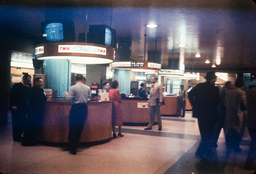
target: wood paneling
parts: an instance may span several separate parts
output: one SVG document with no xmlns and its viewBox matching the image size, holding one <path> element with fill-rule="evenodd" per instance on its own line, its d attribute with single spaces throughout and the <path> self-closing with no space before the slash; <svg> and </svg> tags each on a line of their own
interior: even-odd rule
<svg viewBox="0 0 256 174">
<path fill-rule="evenodd" d="M 67 102 L 63 101 L 47 101 L 45 111 L 45 116 L 43 122 L 43 128 L 39 136 L 39 140 L 54 143 L 68 143 L 69 123 L 69 112 L 71 108 L 71 104 Z M 87 119 L 85 123 L 80 141 L 80 143 L 97 142 L 106 140 L 110 138 L 112 130 L 111 128 L 112 124 L 112 102 L 88 102 L 88 114 Z"/>
<path fill-rule="evenodd" d="M 161 106 L 161 115 L 176 115 L 177 110 L 178 106 L 178 98 L 176 97 L 164 97 L 165 103 L 165 105 Z"/>
<path fill-rule="evenodd" d="M 130 99 L 132 100 L 127 99 L 123 99 L 122 101 L 123 119 L 124 124 L 148 124 L 149 122 L 149 117 L 150 109 L 148 108 L 138 108 L 137 105 L 139 102 L 148 104 L 147 103 L 149 102 L 146 100 L 136 100 Z M 156 121 L 157 121 L 156 117 L 155 120 Z"/>
</svg>

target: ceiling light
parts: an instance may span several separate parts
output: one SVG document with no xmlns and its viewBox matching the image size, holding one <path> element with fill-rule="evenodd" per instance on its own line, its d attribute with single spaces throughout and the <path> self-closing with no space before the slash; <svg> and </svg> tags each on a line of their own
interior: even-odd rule
<svg viewBox="0 0 256 174">
<path fill-rule="evenodd" d="M 184 44 L 180 44 L 177 46 L 182 47 L 186 47 L 186 45 Z"/>
<path fill-rule="evenodd" d="M 210 62 L 208 59 L 204 62 L 207 64 L 211 63 Z"/>
<path fill-rule="evenodd" d="M 214 64 L 213 63 L 212 68 L 216 68 L 216 65 Z"/>
<path fill-rule="evenodd" d="M 154 24 L 147 24 L 146 27 L 151 28 L 155 28 L 159 26 L 155 24 Z"/>
<path fill-rule="evenodd" d="M 198 53 L 194 56 L 197 58 L 200 58 L 201 57 L 200 53 Z"/>
</svg>

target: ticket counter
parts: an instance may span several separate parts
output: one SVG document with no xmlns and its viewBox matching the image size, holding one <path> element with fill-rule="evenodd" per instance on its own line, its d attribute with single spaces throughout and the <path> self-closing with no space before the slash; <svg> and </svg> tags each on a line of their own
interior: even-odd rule
<svg viewBox="0 0 256 174">
<path fill-rule="evenodd" d="M 148 106 L 148 100 L 137 98 L 128 98 L 126 99 L 122 99 L 123 120 L 124 123 L 122 124 L 127 125 L 134 125 L 143 126 L 147 126 L 149 122 L 149 117 L 150 109 Z M 157 119 L 154 120 L 157 121 Z"/>
<path fill-rule="evenodd" d="M 45 116 L 43 120 L 43 126 L 38 138 L 41 141 L 51 143 L 68 143 L 69 123 L 69 112 L 71 108 L 71 103 L 64 101 L 46 101 Z M 80 143 L 88 143 L 105 142 L 111 139 L 112 131 L 111 127 L 112 125 L 112 102 L 109 101 L 105 102 L 88 102 L 88 115 L 84 127 L 80 141 Z"/>
<path fill-rule="evenodd" d="M 178 106 L 178 98 L 174 96 L 166 96 L 164 97 L 165 103 L 165 105 L 161 106 L 160 111 L 161 109 L 161 115 L 176 115 L 177 110 Z"/>
</svg>

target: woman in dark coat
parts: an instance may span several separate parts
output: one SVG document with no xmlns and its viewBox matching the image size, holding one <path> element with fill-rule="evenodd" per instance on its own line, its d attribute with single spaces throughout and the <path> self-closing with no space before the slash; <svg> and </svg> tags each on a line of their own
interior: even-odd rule
<svg viewBox="0 0 256 174">
<path fill-rule="evenodd" d="M 123 137 L 123 135 L 121 130 L 121 126 L 123 123 L 123 117 L 121 103 L 121 97 L 120 93 L 117 88 L 118 88 L 119 84 L 117 80 L 116 80 L 112 82 L 112 89 L 109 90 L 109 98 L 112 102 L 113 101 L 112 121 L 112 123 L 113 137 L 117 137 L 115 130 L 115 126 L 117 126 L 119 127 L 119 131 L 118 136 Z"/>
</svg>

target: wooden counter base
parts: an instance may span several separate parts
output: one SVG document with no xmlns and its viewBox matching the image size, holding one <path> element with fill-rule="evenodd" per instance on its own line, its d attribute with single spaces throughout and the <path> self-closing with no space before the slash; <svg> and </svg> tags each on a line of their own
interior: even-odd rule
<svg viewBox="0 0 256 174">
<path fill-rule="evenodd" d="M 178 106 L 178 98 L 176 97 L 164 97 L 165 103 L 165 105 L 161 106 L 160 111 L 161 109 L 161 115 L 167 115 L 174 116 L 175 114 L 175 117 L 177 112 Z"/>
<path fill-rule="evenodd" d="M 71 104 L 67 102 L 63 101 L 47 101 L 45 111 L 45 116 L 43 122 L 42 130 L 39 135 L 38 139 L 43 142 L 54 143 L 68 143 L 69 123 L 69 112 L 71 108 Z M 88 114 L 87 119 L 84 126 L 80 141 L 80 143 L 94 143 L 107 142 L 111 138 L 112 130 L 111 128 L 112 124 L 112 102 L 88 102 Z"/>
<path fill-rule="evenodd" d="M 147 106 L 147 108 L 138 108 L 138 103 L 144 103 L 146 106 L 148 102 L 148 100 L 144 100 L 128 99 L 123 99 L 122 101 L 123 119 L 123 123 L 124 125 L 139 126 L 147 126 L 149 123 L 149 116 L 150 110 Z M 155 121 L 154 124 L 157 124 L 157 120 L 155 117 Z"/>
</svg>

